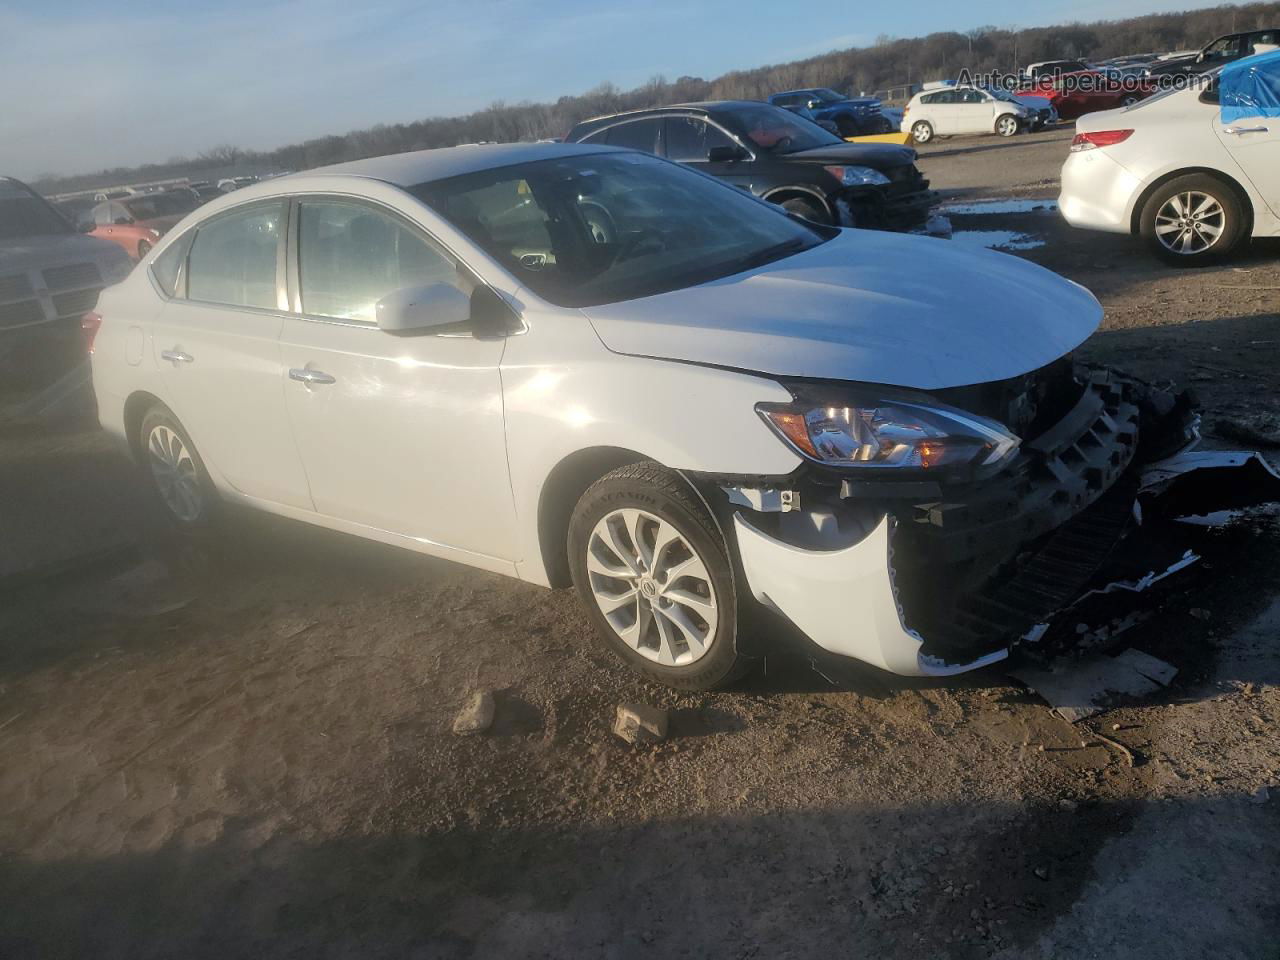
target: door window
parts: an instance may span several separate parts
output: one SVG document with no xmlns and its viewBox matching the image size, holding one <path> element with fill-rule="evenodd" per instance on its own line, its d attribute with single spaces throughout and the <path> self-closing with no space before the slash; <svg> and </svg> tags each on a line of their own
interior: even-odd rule
<svg viewBox="0 0 1280 960">
<path fill-rule="evenodd" d="M 665 142 L 666 155 L 669 160 L 688 162 L 704 161 L 708 159 L 710 149 L 714 147 L 732 147 L 737 145 L 723 131 L 703 120 L 691 117 L 670 117 L 666 119 Z"/>
<path fill-rule="evenodd" d="M 1216 41 L 1206 48 L 1203 55 L 1205 60 L 1214 60 L 1238 56 L 1241 44 L 1241 37 L 1237 35 L 1222 38 Z"/>
<path fill-rule="evenodd" d="M 607 141 L 609 145 L 639 150 L 650 153 L 657 153 L 657 138 L 661 123 L 661 118 L 649 118 L 620 124 L 610 128 Z"/>
<path fill-rule="evenodd" d="M 396 290 L 442 282 L 470 291 L 470 285 L 463 282 L 457 263 L 397 218 L 358 203 L 315 200 L 301 202 L 298 238 L 299 274 L 302 313 L 312 316 L 376 323 L 375 303 Z"/>
<path fill-rule="evenodd" d="M 969 89 L 963 92 L 960 96 L 960 102 L 967 104 L 981 104 L 986 102 L 987 98 L 981 91 Z"/>
<path fill-rule="evenodd" d="M 188 258 L 188 299 L 210 303 L 267 309 L 277 309 L 277 258 L 283 218 L 283 203 L 252 206 L 212 220 L 198 229 Z"/>
</svg>

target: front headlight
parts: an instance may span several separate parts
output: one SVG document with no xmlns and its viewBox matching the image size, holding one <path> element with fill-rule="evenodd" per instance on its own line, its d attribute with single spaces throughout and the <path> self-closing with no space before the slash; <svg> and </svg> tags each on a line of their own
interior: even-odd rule
<svg viewBox="0 0 1280 960">
<path fill-rule="evenodd" d="M 862 470 L 913 470 L 933 472 L 951 467 L 968 468 L 994 467 L 1010 457 L 1022 441 L 995 421 L 952 408 L 900 400 L 860 402 L 856 405 L 822 406 L 804 403 L 781 404 L 759 403 L 755 409 L 782 440 L 806 458 L 827 465 Z"/>
<path fill-rule="evenodd" d="M 889 178 L 882 173 L 870 167 L 855 165 L 841 165 L 837 166 L 824 166 L 825 170 L 833 175 L 845 186 L 874 185 L 881 185 L 890 183 Z"/>
</svg>

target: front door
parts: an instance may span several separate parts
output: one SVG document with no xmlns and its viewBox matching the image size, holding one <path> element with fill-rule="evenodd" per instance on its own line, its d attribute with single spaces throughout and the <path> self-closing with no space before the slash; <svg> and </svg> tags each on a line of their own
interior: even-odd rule
<svg viewBox="0 0 1280 960">
<path fill-rule="evenodd" d="M 750 159 L 710 160 L 711 149 L 719 147 L 728 150 L 742 150 L 741 145 L 718 126 L 698 117 L 688 116 L 668 116 L 665 121 L 663 143 L 666 158 L 689 165 L 693 168 L 751 192 L 754 166 Z"/>
<path fill-rule="evenodd" d="M 1223 109 L 1229 110 L 1232 118 L 1224 123 L 1222 109 L 1214 111 L 1212 121 L 1216 135 L 1274 214 L 1280 217 L 1280 109 L 1271 108 L 1276 101 L 1275 93 L 1264 103 L 1257 102 L 1261 99 L 1250 91 L 1243 91 L 1248 95 L 1232 97 L 1230 90 L 1222 89 Z M 1280 61 L 1253 68 L 1264 75 L 1253 80 L 1280 91 Z M 1227 75 L 1238 67 L 1229 67 L 1223 72 L 1222 86 L 1226 88 L 1231 81 Z M 1253 102 L 1250 109 L 1233 108 L 1234 103 Z"/>
<path fill-rule="evenodd" d="M 398 337 L 380 330 L 374 321 L 374 303 L 396 290 L 438 282 L 453 283 L 469 294 L 476 280 L 412 224 L 383 208 L 352 200 L 309 198 L 298 203 L 296 296 L 301 313 L 286 320 L 281 340 L 288 408 L 318 513 L 416 540 L 425 546 L 466 552 L 468 561 L 514 560 L 514 509 L 507 464 L 499 366 L 506 340 L 476 338 L 464 329 Z"/>
<path fill-rule="evenodd" d="M 244 495 L 306 509 L 312 506 L 306 480 L 287 416 L 278 338 L 283 324 L 282 284 L 277 281 L 285 213 L 284 203 L 269 201 L 239 208 L 201 224 L 190 246 L 182 288 L 162 309 L 152 328 L 155 357 L 167 389 L 166 398 L 209 467 Z"/>
</svg>

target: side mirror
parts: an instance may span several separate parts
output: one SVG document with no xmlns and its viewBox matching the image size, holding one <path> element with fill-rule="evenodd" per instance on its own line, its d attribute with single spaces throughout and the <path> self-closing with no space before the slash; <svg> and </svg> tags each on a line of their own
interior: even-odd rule
<svg viewBox="0 0 1280 960">
<path fill-rule="evenodd" d="M 471 298 L 451 284 L 438 282 L 425 285 L 398 290 L 380 299 L 375 305 L 375 316 L 378 327 L 385 332 L 397 335 L 411 334 L 464 323 L 471 319 Z"/>
<path fill-rule="evenodd" d="M 806 104 L 807 108 L 811 110 L 815 110 L 821 105 L 822 101 L 815 99 L 809 99 Z"/>
<path fill-rule="evenodd" d="M 711 147 L 708 153 L 708 161 L 713 163 L 722 162 L 731 162 L 745 159 L 749 156 L 744 149 L 739 146 L 734 145 L 732 146 L 717 146 Z"/>
</svg>

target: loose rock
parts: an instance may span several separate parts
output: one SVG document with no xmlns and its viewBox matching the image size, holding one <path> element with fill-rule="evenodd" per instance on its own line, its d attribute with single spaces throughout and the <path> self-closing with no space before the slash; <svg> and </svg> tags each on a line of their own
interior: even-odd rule
<svg viewBox="0 0 1280 960">
<path fill-rule="evenodd" d="M 479 691 L 474 694 L 456 717 L 453 724 L 453 732 L 458 735 L 471 735 L 484 732 L 491 726 L 495 715 L 495 702 L 492 693 L 488 691 Z"/>
<path fill-rule="evenodd" d="M 613 729 L 615 735 L 631 744 L 660 742 L 666 738 L 668 730 L 668 713 L 664 710 L 642 704 L 622 704 L 617 707 L 616 717 Z"/>
</svg>

